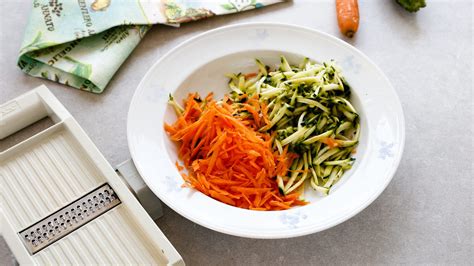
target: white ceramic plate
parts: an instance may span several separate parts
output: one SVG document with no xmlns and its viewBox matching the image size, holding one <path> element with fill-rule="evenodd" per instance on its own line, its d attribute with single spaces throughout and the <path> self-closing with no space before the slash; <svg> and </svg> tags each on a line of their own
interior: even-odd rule
<svg viewBox="0 0 474 266">
<path fill-rule="evenodd" d="M 284 238 L 304 235 L 320 231 L 341 223 L 358 213 L 376 199 L 388 184 L 395 172 L 403 152 L 405 136 L 403 112 L 396 93 L 387 78 L 377 66 L 359 51 L 350 45 L 330 35 L 311 29 L 292 25 L 269 23 L 249 23 L 218 28 L 192 38 L 173 49 L 153 65 L 141 82 L 133 98 L 128 115 L 128 140 L 132 157 L 138 170 L 149 187 L 164 203 L 183 216 L 201 225 L 217 231 L 233 235 L 255 238 Z M 204 95 L 212 91 L 219 97 L 227 92 L 227 79 L 225 73 L 251 72 L 257 70 L 253 58 L 258 58 L 270 66 L 278 65 L 280 55 L 285 55 L 292 64 L 299 63 L 303 55 L 318 61 L 334 59 L 342 66 L 343 73 L 352 87 L 353 96 L 351 100 L 361 116 L 362 133 L 354 167 L 343 176 L 327 197 L 318 196 L 312 191 L 306 191 L 305 196 L 311 203 L 305 206 L 283 211 L 270 211 L 266 212 L 245 210 L 224 204 L 191 189 L 181 187 L 183 182 L 174 164 L 177 159 L 177 146 L 170 141 L 163 129 L 163 122 L 173 122 L 176 117 L 173 110 L 166 104 L 169 92 L 181 101 L 189 92 L 198 92 Z"/>
</svg>

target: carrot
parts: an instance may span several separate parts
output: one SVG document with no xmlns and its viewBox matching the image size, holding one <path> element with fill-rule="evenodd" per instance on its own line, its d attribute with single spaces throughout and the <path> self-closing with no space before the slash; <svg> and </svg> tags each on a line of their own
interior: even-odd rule
<svg viewBox="0 0 474 266">
<path fill-rule="evenodd" d="M 180 170 L 180 172 L 185 168 L 178 163 L 180 162 L 176 162 L 175 164 L 179 172 Z"/>
<path fill-rule="evenodd" d="M 357 31 L 359 24 L 359 15 L 358 0 L 336 0 L 336 8 L 338 23 L 341 33 L 346 36 L 352 38 Z"/>
<path fill-rule="evenodd" d="M 224 203 L 237 207 L 255 210 L 278 210 L 287 209 L 293 206 L 306 204 L 306 202 L 296 200 L 300 194 L 281 195 L 275 178 L 277 174 L 286 174 L 295 156 L 289 153 L 286 146 L 282 155 L 272 150 L 272 136 L 267 133 L 258 132 L 258 125 L 267 121 L 259 115 L 264 107 L 260 105 L 257 98 L 250 101 L 243 108 L 254 115 L 244 118 L 233 116 L 239 107 L 231 104 L 227 98 L 218 103 L 212 99 L 212 95 L 208 95 L 203 103 L 198 94 L 190 94 L 185 101 L 185 109 L 173 125 L 165 124 L 165 131 L 170 135 L 171 139 L 178 142 L 180 146 L 178 152 L 179 157 L 183 162 L 188 174 L 182 173 L 183 167 L 177 161 L 176 166 L 180 171 L 185 182 L 184 187 L 192 187 L 213 198 Z"/>
<path fill-rule="evenodd" d="M 210 193 L 211 197 L 212 197 L 230 205 L 235 205 L 235 201 L 228 197 L 223 195 L 217 191 L 211 190 Z"/>
<path fill-rule="evenodd" d="M 270 124 L 270 120 L 268 116 L 268 106 L 264 103 L 263 102 L 261 108 L 262 112 L 263 120 L 265 124 L 265 125 Z"/>
<path fill-rule="evenodd" d="M 324 143 L 329 146 L 330 150 L 331 149 L 335 148 L 339 146 L 339 144 L 335 139 L 328 137 L 329 138 L 325 138 L 320 141 L 323 143 Z"/>
<path fill-rule="evenodd" d="M 276 209 L 287 209 L 291 206 L 289 206 L 283 202 L 279 202 L 279 201 L 272 200 L 271 202 L 270 200 L 270 205 L 276 207 L 278 208 Z"/>
<path fill-rule="evenodd" d="M 253 72 L 255 73 L 249 73 L 244 75 L 245 78 L 247 79 L 257 76 L 257 73 Z"/>
</svg>

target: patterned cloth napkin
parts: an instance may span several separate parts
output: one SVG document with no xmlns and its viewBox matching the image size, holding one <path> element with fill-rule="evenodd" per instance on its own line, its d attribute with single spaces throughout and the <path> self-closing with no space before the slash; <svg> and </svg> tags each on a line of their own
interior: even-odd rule
<svg viewBox="0 0 474 266">
<path fill-rule="evenodd" d="M 102 92 L 114 74 L 151 27 L 152 24 L 165 24 L 178 26 L 182 23 L 218 15 L 233 13 L 262 7 L 267 5 L 285 1 L 283 0 L 74 0 L 33 0 L 33 7 L 18 60 L 18 65 L 22 71 L 32 76 L 46 78 L 76 88 L 96 93 Z"/>
</svg>

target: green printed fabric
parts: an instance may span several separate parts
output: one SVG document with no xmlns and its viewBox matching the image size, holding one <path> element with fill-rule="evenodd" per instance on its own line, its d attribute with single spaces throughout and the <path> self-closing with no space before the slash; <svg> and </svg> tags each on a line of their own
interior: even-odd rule
<svg viewBox="0 0 474 266">
<path fill-rule="evenodd" d="M 55 81 L 76 88 L 96 93 L 102 92 L 114 74 L 151 27 L 152 24 L 166 24 L 175 25 L 204 18 L 248 10 L 279 2 L 285 0 L 33 0 L 33 8 L 27 28 L 18 61 L 18 65 L 22 71 L 30 75 Z"/>
</svg>

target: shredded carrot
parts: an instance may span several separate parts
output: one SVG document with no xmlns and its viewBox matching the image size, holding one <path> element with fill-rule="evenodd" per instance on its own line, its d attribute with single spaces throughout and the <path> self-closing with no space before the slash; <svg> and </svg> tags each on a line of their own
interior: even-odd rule
<svg viewBox="0 0 474 266">
<path fill-rule="evenodd" d="M 175 164 L 179 172 L 180 171 L 181 172 L 184 168 L 184 167 L 180 165 L 178 161 L 177 160 Z"/>
<path fill-rule="evenodd" d="M 339 146 L 339 144 L 335 139 L 328 137 L 323 139 L 322 138 L 322 142 L 329 146 L 330 150 L 331 149 L 335 148 Z"/>
<path fill-rule="evenodd" d="M 257 76 L 257 73 L 253 72 L 255 73 L 249 73 L 244 75 L 245 78 L 247 79 Z"/>
<path fill-rule="evenodd" d="M 236 107 L 226 98 L 218 103 L 213 99 L 212 94 L 208 95 L 203 103 L 198 94 L 189 94 L 185 102 L 184 111 L 173 125 L 165 124 L 164 128 L 171 138 L 179 143 L 179 157 L 183 162 L 188 174 L 182 173 L 183 167 L 177 161 L 176 166 L 181 173 L 185 183 L 184 187 L 192 187 L 217 200 L 233 206 L 254 210 L 283 210 L 298 205 L 305 205 L 306 202 L 298 200 L 299 194 L 295 192 L 289 195 L 281 195 L 275 179 L 276 175 L 285 175 L 296 156 L 288 151 L 286 146 L 284 152 L 280 154 L 272 149 L 272 136 L 267 133 L 262 133 L 257 130 L 261 125 L 269 123 L 266 106 L 260 104 L 257 98 L 250 99 L 243 109 L 252 114 L 244 118 L 235 116 Z M 263 117 L 258 114 L 263 113 Z"/>
</svg>

